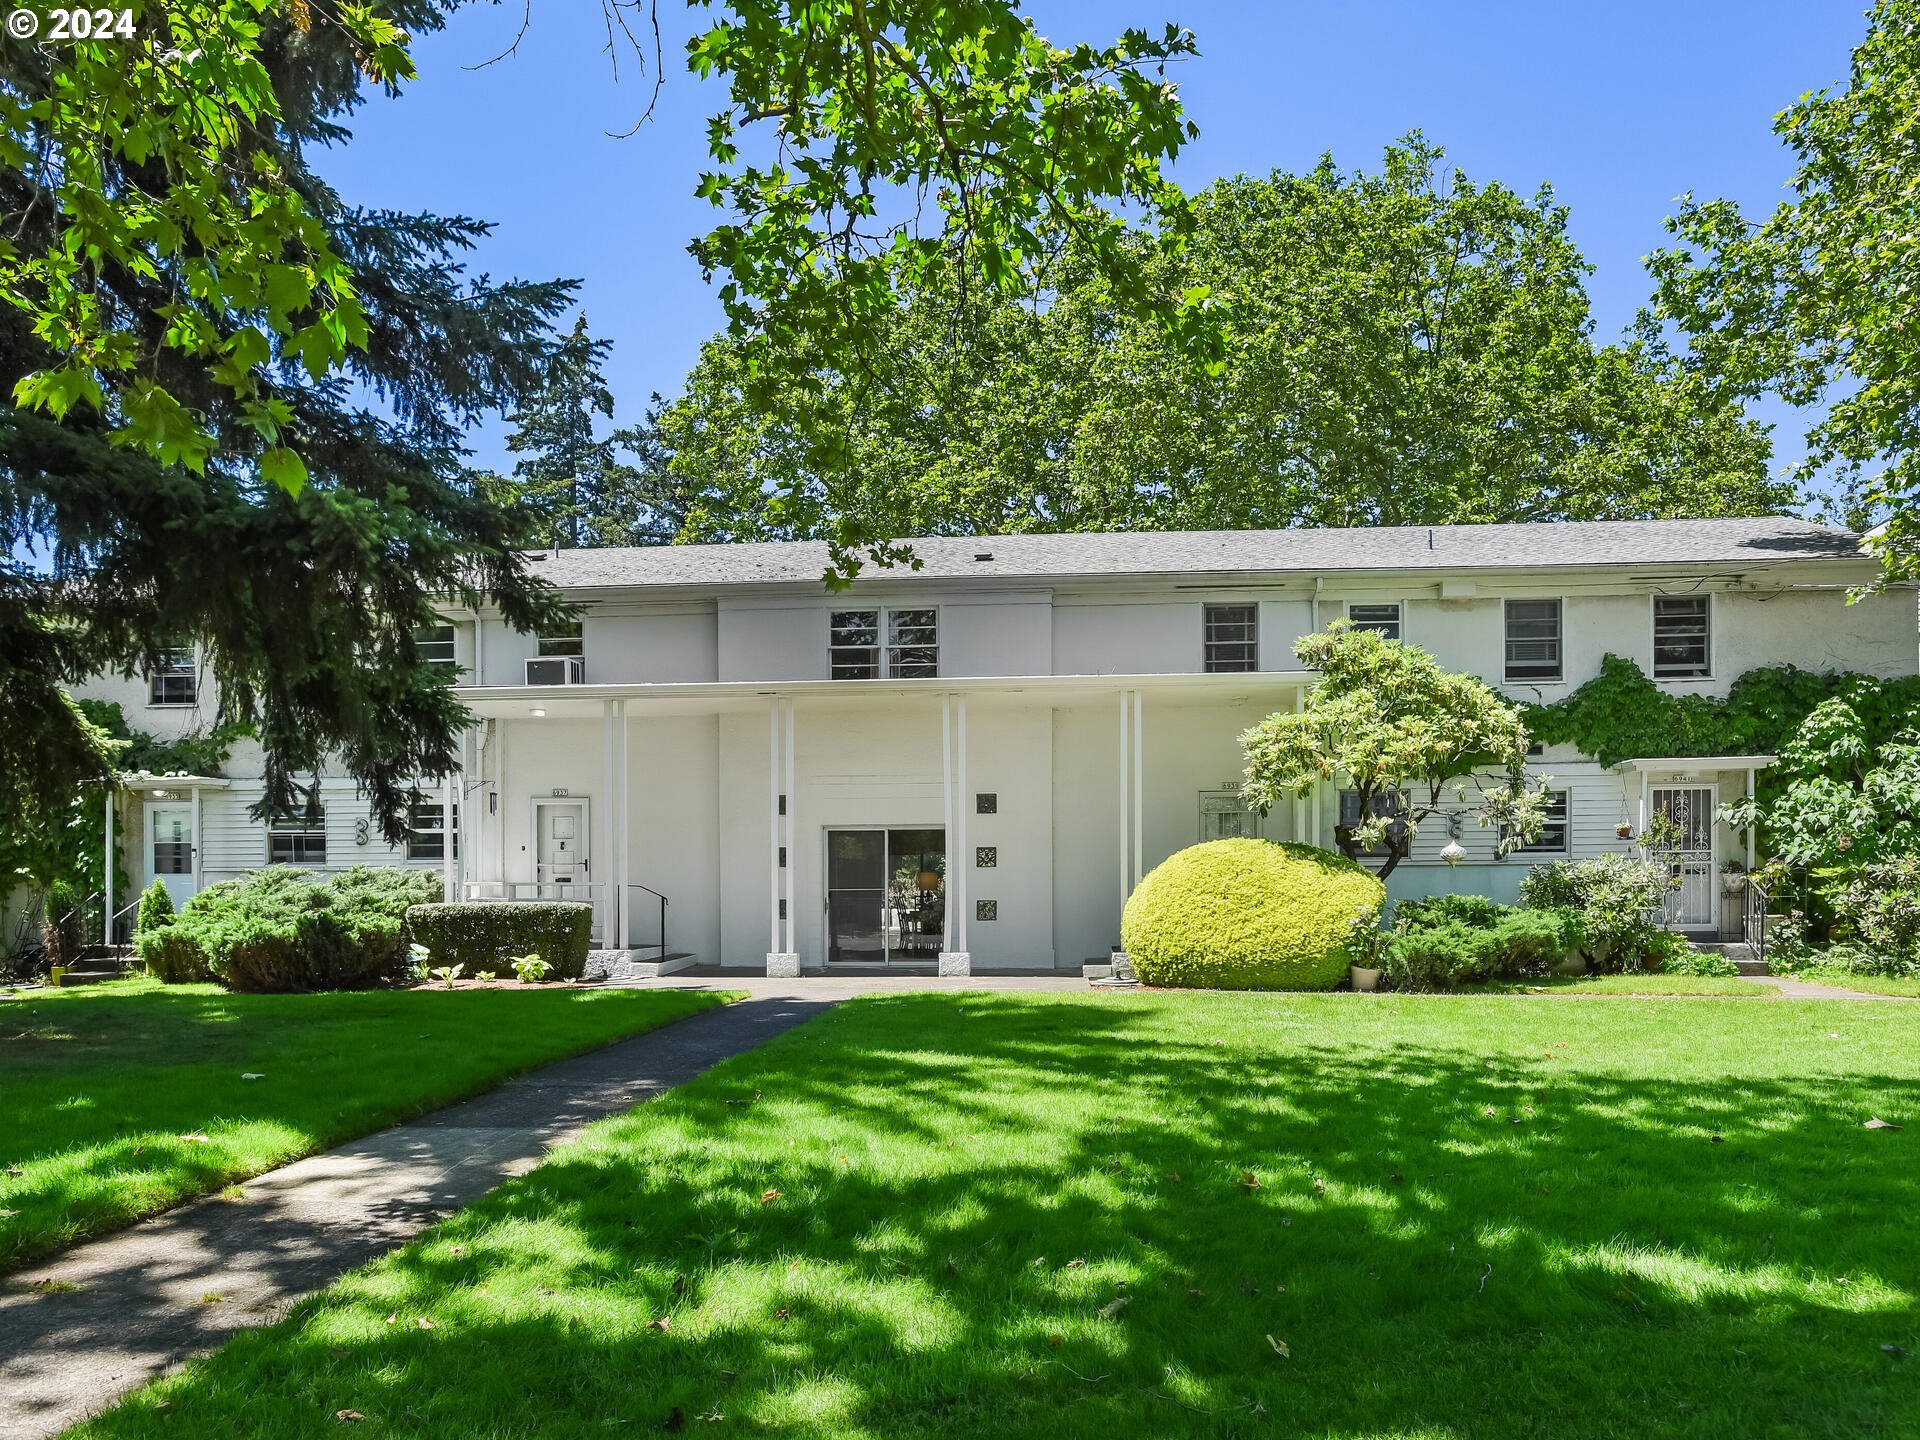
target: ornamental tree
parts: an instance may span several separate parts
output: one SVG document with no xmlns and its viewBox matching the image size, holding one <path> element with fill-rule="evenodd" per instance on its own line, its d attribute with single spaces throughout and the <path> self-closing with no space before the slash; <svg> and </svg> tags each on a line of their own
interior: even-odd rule
<svg viewBox="0 0 1920 1440">
<path fill-rule="evenodd" d="M 1305 796 L 1322 783 L 1337 782 L 1357 793 L 1359 821 L 1335 826 L 1336 844 L 1349 859 L 1376 862 L 1383 878 L 1408 856 L 1420 825 L 1444 808 L 1473 813 L 1482 827 L 1498 826 L 1501 854 L 1537 836 L 1544 821 L 1545 784 L 1530 786 L 1524 773 L 1529 741 L 1519 711 L 1476 677 L 1448 672 L 1426 651 L 1337 619 L 1325 631 L 1303 637 L 1294 648 L 1301 663 L 1322 673 L 1301 711 L 1275 713 L 1240 737 L 1248 759 L 1244 797 L 1261 814 L 1288 798 Z"/>
<path fill-rule="evenodd" d="M 1816 707 L 1782 751 L 1775 775 L 1787 783 L 1764 801 L 1747 795 L 1721 808 L 1721 818 L 1742 832 L 1759 826 L 1773 854 L 1789 868 L 1800 870 L 1824 866 L 1856 867 L 1920 853 L 1920 733 L 1907 729 L 1874 748 L 1863 718 L 1845 698 L 1833 698 Z"/>
</svg>

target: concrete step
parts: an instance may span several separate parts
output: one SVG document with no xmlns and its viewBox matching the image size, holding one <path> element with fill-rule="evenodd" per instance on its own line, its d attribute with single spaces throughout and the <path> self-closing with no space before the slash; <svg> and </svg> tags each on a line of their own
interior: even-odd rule
<svg viewBox="0 0 1920 1440">
<path fill-rule="evenodd" d="M 1720 955 L 1733 960 L 1740 975 L 1766 975 L 1772 973 L 1766 961 L 1754 958 L 1750 945 L 1743 941 L 1729 942 L 1696 942 L 1691 947 L 1699 953 Z"/>
<path fill-rule="evenodd" d="M 616 982 L 657 978 L 691 968 L 697 961 L 691 952 L 661 952 L 657 946 L 638 951 L 605 950 L 589 954 L 585 978 Z"/>
</svg>

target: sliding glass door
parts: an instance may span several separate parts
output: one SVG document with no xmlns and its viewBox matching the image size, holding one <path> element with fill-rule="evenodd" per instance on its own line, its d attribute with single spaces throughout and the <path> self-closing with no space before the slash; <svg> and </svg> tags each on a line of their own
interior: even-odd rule
<svg viewBox="0 0 1920 1440">
<path fill-rule="evenodd" d="M 827 956 L 831 963 L 882 965 L 934 962 L 945 947 L 944 918 L 946 856 L 943 829 L 849 829 L 827 831 Z"/>
</svg>

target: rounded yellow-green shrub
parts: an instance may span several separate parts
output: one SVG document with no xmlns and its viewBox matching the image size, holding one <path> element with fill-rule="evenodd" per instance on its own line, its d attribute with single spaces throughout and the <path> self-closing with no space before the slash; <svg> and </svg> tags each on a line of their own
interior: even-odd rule
<svg viewBox="0 0 1920 1440">
<path fill-rule="evenodd" d="M 1174 854 L 1144 877 L 1123 908 L 1122 943 L 1141 981 L 1155 986 L 1265 990 L 1329 990 L 1347 978 L 1350 932 L 1361 911 L 1377 913 L 1386 895 L 1379 878 L 1344 856 L 1311 846 L 1238 838 L 1201 843 Z"/>
</svg>

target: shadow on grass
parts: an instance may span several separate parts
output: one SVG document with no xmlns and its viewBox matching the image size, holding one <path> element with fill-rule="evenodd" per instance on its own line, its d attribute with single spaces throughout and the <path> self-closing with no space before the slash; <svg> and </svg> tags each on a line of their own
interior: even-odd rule
<svg viewBox="0 0 1920 1440">
<path fill-rule="evenodd" d="M 1416 1001 L 1405 1006 L 1139 996 L 1100 998 L 895 996 L 848 1006 L 634 1115 L 607 1124 L 413 1246 L 94 1423 L 89 1436 L 337 1434 L 337 1410 L 366 1415 L 369 1433 L 430 1436 L 784 1431 L 812 1435 L 1579 1435 L 1888 1435 L 1920 1433 L 1920 1368 L 1882 1346 L 1920 1347 L 1920 1176 L 1908 1132 L 1863 1131 L 1869 1112 L 1920 1118 L 1920 1064 L 1871 1036 L 1866 1021 L 1809 1019 L 1806 1007 Z"/>
</svg>

